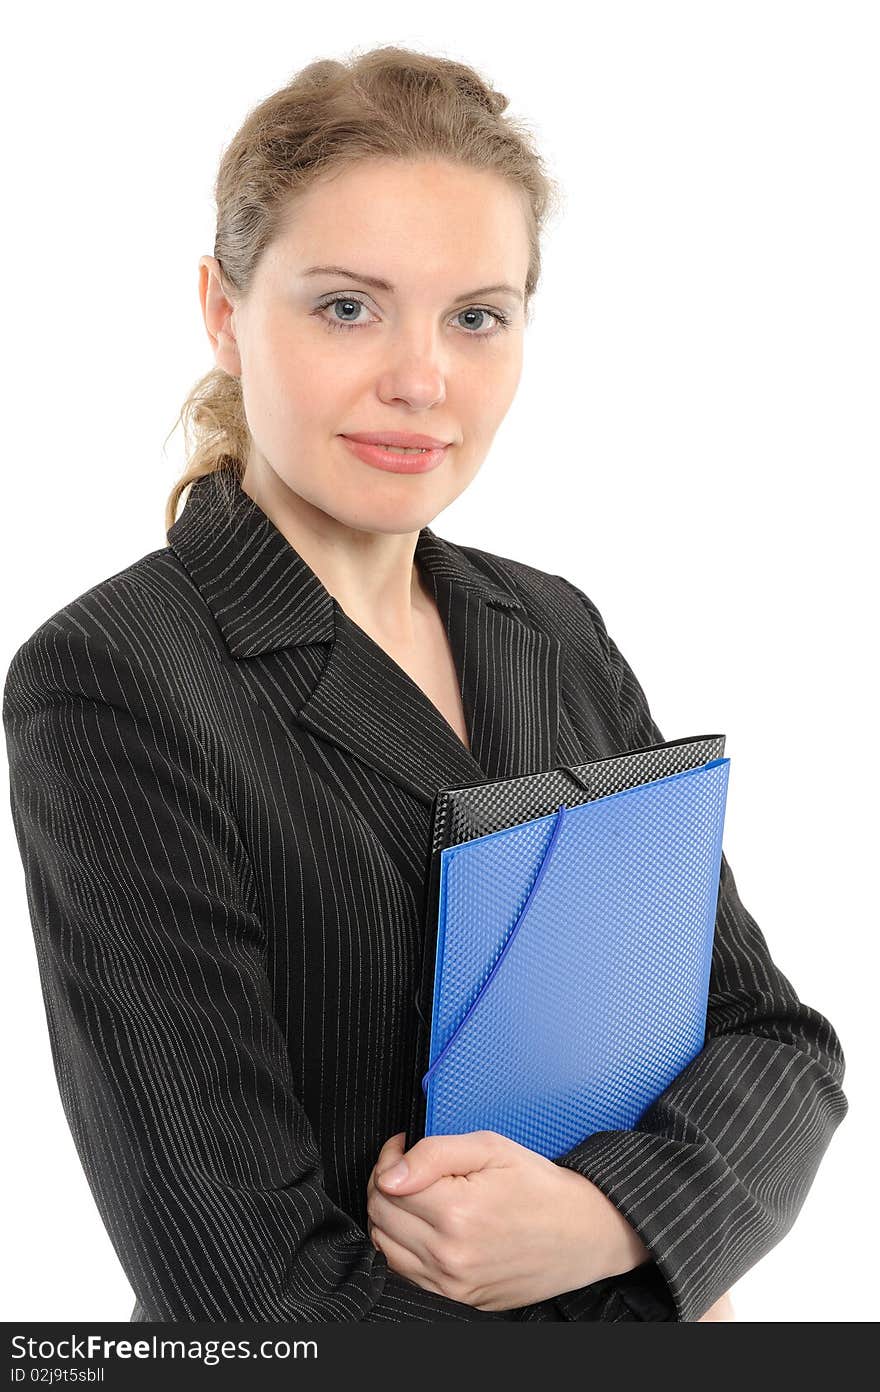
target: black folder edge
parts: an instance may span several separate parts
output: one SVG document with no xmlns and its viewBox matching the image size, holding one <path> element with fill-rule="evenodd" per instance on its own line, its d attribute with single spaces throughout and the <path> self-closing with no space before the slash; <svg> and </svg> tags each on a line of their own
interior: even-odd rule
<svg viewBox="0 0 880 1392">
<path fill-rule="evenodd" d="M 469 789 L 521 783 L 525 786 L 535 773 L 509 779 L 481 780 L 438 789 L 432 811 L 425 875 L 426 888 L 423 943 L 420 982 L 414 1001 L 416 1017 L 416 1040 L 412 1065 L 410 1113 L 405 1135 L 405 1148 L 410 1149 L 425 1133 L 427 1098 L 421 1083 L 430 1066 L 431 1015 L 434 992 L 438 932 L 439 890 L 442 852 L 447 845 L 435 846 L 437 821 L 444 803 L 451 796 Z M 723 756 L 726 738 L 722 733 L 698 736 L 688 736 L 623 751 L 599 760 L 577 765 L 560 765 L 555 771 L 569 775 L 576 785 L 599 767 L 630 760 L 635 756 L 683 746 L 707 746 L 695 761 L 671 772 L 700 767 Z M 574 806 L 593 799 L 588 796 L 576 797 L 567 805 Z M 656 780 L 659 775 L 655 774 L 649 779 L 639 779 L 630 786 Z M 524 814 L 514 826 L 532 819 L 529 814 Z"/>
</svg>

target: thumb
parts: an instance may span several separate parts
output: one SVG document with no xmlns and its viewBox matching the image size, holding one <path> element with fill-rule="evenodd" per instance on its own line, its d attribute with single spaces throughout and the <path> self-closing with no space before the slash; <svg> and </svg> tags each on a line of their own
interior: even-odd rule
<svg viewBox="0 0 880 1392">
<path fill-rule="evenodd" d="M 492 1133 L 472 1132 L 471 1133 L 425 1137 L 417 1142 L 397 1163 L 377 1174 L 377 1181 L 383 1190 L 396 1194 L 410 1194 L 427 1187 L 439 1179 L 449 1175 L 464 1175 L 485 1167 L 493 1159 L 489 1139 Z"/>
</svg>

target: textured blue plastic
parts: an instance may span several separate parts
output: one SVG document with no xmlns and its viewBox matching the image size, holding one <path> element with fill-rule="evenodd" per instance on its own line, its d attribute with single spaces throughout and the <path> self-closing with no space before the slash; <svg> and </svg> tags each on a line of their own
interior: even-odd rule
<svg viewBox="0 0 880 1392">
<path fill-rule="evenodd" d="M 648 782 L 444 849 L 441 855 L 438 932 L 429 1068 L 421 1083 L 426 1092 L 426 1135 L 494 1130 L 552 1159 L 597 1130 L 630 1128 L 703 1047 L 730 759 L 723 758 Z"/>
</svg>

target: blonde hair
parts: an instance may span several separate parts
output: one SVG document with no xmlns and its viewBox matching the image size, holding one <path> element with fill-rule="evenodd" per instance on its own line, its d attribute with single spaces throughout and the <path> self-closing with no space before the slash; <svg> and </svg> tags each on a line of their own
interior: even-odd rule
<svg viewBox="0 0 880 1392">
<path fill-rule="evenodd" d="M 382 46 L 341 61 L 320 58 L 296 73 L 290 82 L 254 107 L 222 155 L 214 189 L 217 212 L 214 249 L 225 293 L 241 297 L 247 293 L 262 254 L 285 227 L 294 198 L 324 174 L 361 159 L 442 159 L 501 175 L 522 191 L 529 238 L 529 262 L 524 294 L 527 309 L 540 276 L 540 234 L 559 203 L 559 189 L 547 173 L 527 125 L 503 114 L 509 99 L 488 85 L 473 68 L 453 60 L 394 46 Z M 243 475 L 251 444 L 239 379 L 214 365 L 190 390 L 169 436 L 181 425 L 186 442 L 187 469 L 174 485 L 166 505 L 166 531 L 173 524 L 182 492 L 199 477 L 227 468 Z"/>
</svg>

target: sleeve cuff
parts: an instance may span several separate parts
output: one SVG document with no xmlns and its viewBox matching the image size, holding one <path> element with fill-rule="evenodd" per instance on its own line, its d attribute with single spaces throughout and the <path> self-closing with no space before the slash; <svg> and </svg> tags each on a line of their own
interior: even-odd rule
<svg viewBox="0 0 880 1392">
<path fill-rule="evenodd" d="M 633 1130 L 595 1132 L 554 1162 L 589 1178 L 621 1212 L 650 1252 L 652 1260 L 610 1279 L 634 1317 L 689 1322 L 698 1320 L 706 1307 L 700 1293 L 685 1277 L 681 1258 L 675 1248 L 681 1216 L 688 1208 L 688 1166 L 685 1154 L 692 1148 L 659 1135 Z M 657 1176 L 662 1176 L 662 1190 L 678 1169 L 682 1186 L 671 1212 L 657 1188 Z M 556 1298 L 568 1318 L 580 1318 L 580 1314 L 569 1314 L 567 1307 L 580 1309 L 579 1291 Z M 694 1201 L 702 1207 L 706 1194 L 694 1185 Z M 672 1222 L 672 1211 L 678 1216 L 678 1222 Z"/>
<path fill-rule="evenodd" d="M 677 1309 L 665 1278 L 654 1260 L 647 1260 L 630 1271 L 557 1296 L 556 1304 L 565 1319 L 575 1321 L 606 1321 L 619 1322 L 623 1320 L 662 1322 L 678 1321 Z"/>
</svg>

